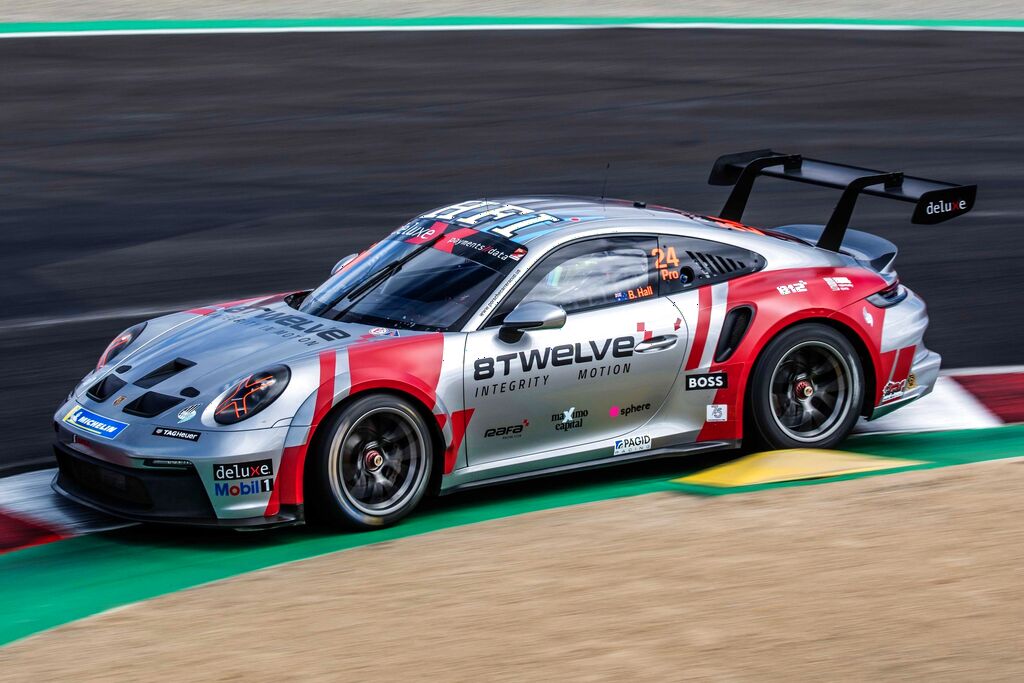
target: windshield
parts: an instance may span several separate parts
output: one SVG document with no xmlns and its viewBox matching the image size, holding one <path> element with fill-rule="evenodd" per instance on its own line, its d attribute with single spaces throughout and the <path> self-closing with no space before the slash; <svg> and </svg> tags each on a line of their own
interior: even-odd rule
<svg viewBox="0 0 1024 683">
<path fill-rule="evenodd" d="M 369 248 L 310 294 L 298 308 L 302 312 L 341 321 L 418 330 L 441 331 L 459 328 L 472 314 L 478 305 L 526 254 L 526 249 L 503 237 L 428 219 L 416 219 Z"/>
</svg>

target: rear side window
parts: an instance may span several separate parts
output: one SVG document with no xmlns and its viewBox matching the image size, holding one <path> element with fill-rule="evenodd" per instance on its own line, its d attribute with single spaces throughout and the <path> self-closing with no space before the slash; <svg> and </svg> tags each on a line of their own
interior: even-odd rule
<svg viewBox="0 0 1024 683">
<path fill-rule="evenodd" d="M 651 251 L 652 267 L 656 272 L 661 296 L 727 280 L 738 276 L 756 272 L 764 267 L 765 259 L 757 253 L 732 245 L 689 237 L 665 235 L 659 237 L 658 246 Z"/>
</svg>

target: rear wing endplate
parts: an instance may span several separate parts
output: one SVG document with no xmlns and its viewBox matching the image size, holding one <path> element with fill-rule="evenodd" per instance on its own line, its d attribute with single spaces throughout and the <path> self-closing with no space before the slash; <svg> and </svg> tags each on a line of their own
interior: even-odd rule
<svg viewBox="0 0 1024 683">
<path fill-rule="evenodd" d="M 842 194 L 817 244 L 818 248 L 839 251 L 858 196 L 863 194 L 914 203 L 913 224 L 936 224 L 964 214 L 974 207 L 977 185 L 960 185 L 905 175 L 901 172 L 888 172 L 805 158 L 800 155 L 783 154 L 765 149 L 721 156 L 715 163 L 709 178 L 709 185 L 732 185 L 733 189 L 720 214 L 721 218 L 737 222 L 741 220 L 756 177 L 763 176 L 784 179 L 843 190 Z"/>
</svg>

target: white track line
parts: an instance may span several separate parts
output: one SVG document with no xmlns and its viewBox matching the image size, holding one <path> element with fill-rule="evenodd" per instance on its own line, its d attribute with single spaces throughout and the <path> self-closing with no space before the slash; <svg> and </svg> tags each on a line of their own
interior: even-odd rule
<svg viewBox="0 0 1024 683">
<path fill-rule="evenodd" d="M 299 26 L 226 28 L 191 28 L 111 29 L 23 32 L 0 32 L 0 38 L 33 38 L 111 36 L 231 34 L 414 32 L 476 31 L 529 31 L 614 29 L 619 28 L 676 30 L 686 29 L 739 30 L 835 30 L 858 31 L 947 31 L 970 32 L 1024 32 L 1024 26 L 998 26 L 889 24 L 807 23 L 762 23 L 754 21 L 745 23 L 702 21 L 703 22 L 656 23 L 634 22 L 587 24 L 553 23 L 549 24 L 491 24 L 383 25 L 351 26 Z"/>
</svg>

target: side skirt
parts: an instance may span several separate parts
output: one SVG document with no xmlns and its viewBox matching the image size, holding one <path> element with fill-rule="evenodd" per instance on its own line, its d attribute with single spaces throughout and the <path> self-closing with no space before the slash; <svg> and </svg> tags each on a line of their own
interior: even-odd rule
<svg viewBox="0 0 1024 683">
<path fill-rule="evenodd" d="M 707 441 L 709 442 L 693 443 L 662 447 L 646 451 L 560 465 L 534 470 L 500 474 L 500 472 L 521 467 L 517 459 L 499 468 L 493 468 L 499 471 L 494 476 L 462 482 L 455 481 L 446 487 L 443 483 L 439 495 L 446 495 L 457 491 L 540 477 L 552 476 L 577 471 L 607 467 L 674 456 L 735 448 L 739 447 L 739 441 Z M 463 477 L 471 476 L 484 468 L 471 466 L 457 471 L 449 476 L 449 481 Z"/>
</svg>

